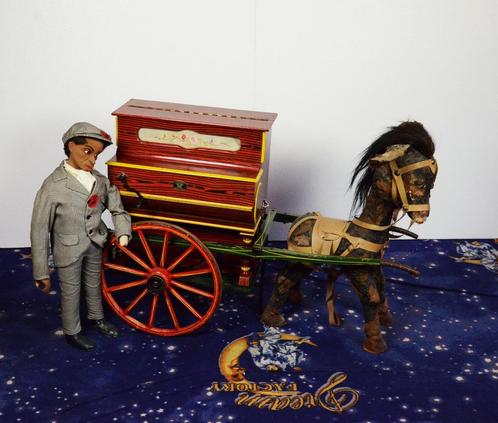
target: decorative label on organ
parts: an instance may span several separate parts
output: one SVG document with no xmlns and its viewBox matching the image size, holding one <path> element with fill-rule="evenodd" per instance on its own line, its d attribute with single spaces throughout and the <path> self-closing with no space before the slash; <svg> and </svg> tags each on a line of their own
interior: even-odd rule
<svg viewBox="0 0 498 423">
<path fill-rule="evenodd" d="M 177 145 L 187 149 L 205 148 L 207 149 L 227 151 L 236 151 L 240 150 L 241 146 L 240 140 L 236 138 L 212 135 L 201 134 L 190 130 L 175 131 L 147 128 L 140 128 L 138 132 L 138 136 L 141 141 L 158 143 L 172 145 Z"/>
</svg>

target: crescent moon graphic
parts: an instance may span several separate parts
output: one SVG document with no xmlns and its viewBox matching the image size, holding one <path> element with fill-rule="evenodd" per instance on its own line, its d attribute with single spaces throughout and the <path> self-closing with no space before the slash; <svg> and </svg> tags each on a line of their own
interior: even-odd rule
<svg viewBox="0 0 498 423">
<path fill-rule="evenodd" d="M 251 335 L 246 335 L 235 340 L 228 344 L 222 351 L 219 357 L 219 368 L 221 373 L 227 380 L 229 382 L 237 384 L 248 384 L 253 383 L 245 378 L 246 370 L 240 366 L 240 358 L 244 352 L 249 348 L 249 342 L 248 340 Z M 317 345 L 305 338 L 295 335 L 283 333 L 280 333 L 282 341 L 294 341 L 300 344 L 303 343 L 317 347 Z M 257 332 L 260 337 L 265 333 L 262 332 Z"/>
</svg>

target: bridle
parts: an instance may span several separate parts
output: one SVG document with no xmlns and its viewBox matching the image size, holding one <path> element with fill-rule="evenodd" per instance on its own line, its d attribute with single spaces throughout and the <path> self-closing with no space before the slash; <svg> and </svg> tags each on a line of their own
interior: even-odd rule
<svg viewBox="0 0 498 423">
<path fill-rule="evenodd" d="M 400 218 L 393 217 L 393 222 L 388 225 L 382 226 L 364 222 L 355 217 L 351 222 L 358 226 L 375 231 L 384 231 L 390 228 L 405 216 L 407 212 L 426 211 L 430 211 L 430 206 L 428 203 L 424 204 L 413 204 L 409 203 L 405 186 L 402 175 L 418 169 L 428 167 L 435 176 L 437 173 L 437 164 L 435 159 L 433 158 L 421 161 L 399 168 L 395 159 L 388 162 L 392 176 L 392 183 L 391 194 L 394 205 L 397 203 L 398 197 L 401 201 L 403 213 Z"/>
<path fill-rule="evenodd" d="M 395 160 L 391 160 L 389 163 L 392 175 L 392 187 L 391 191 L 392 195 L 393 203 L 396 204 L 399 195 L 402 205 L 403 212 L 430 211 L 430 206 L 428 203 L 424 204 L 410 204 L 408 200 L 407 194 L 402 176 L 403 175 L 412 171 L 423 168 L 428 167 L 434 175 L 437 173 L 437 165 L 436 160 L 433 158 L 417 162 L 400 168 L 399 168 Z"/>
</svg>

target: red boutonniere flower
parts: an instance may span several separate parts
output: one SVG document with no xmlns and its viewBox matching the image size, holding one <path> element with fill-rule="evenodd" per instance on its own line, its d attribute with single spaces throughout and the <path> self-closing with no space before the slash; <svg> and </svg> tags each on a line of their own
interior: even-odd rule
<svg viewBox="0 0 498 423">
<path fill-rule="evenodd" d="M 87 205 L 88 203 L 88 207 L 93 208 L 95 208 L 98 203 L 99 199 L 98 195 L 94 194 L 88 199 Z"/>
</svg>

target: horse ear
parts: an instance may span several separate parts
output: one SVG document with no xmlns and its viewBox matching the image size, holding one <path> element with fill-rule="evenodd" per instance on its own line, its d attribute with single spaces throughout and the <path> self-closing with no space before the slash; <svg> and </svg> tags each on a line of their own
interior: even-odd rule
<svg viewBox="0 0 498 423">
<path fill-rule="evenodd" d="M 410 147 L 410 144 L 397 144 L 391 146 L 387 148 L 385 153 L 381 154 L 375 156 L 370 159 L 370 163 L 373 165 L 380 164 L 385 162 L 389 162 L 403 156 Z"/>
</svg>

